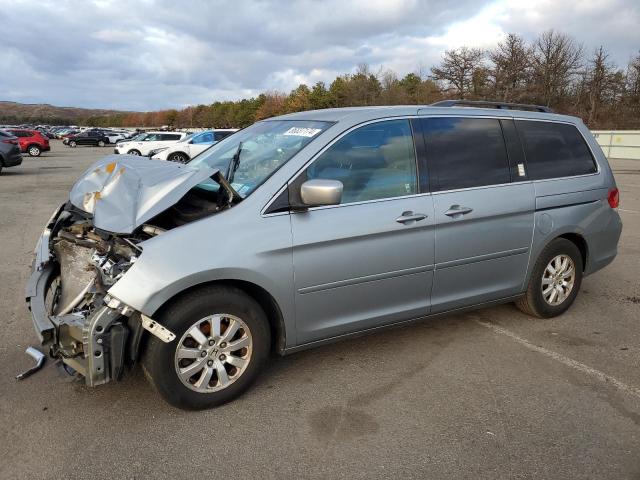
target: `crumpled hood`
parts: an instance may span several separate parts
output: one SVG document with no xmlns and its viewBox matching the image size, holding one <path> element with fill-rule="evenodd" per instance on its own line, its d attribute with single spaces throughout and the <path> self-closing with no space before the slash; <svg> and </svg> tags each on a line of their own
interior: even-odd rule
<svg viewBox="0 0 640 480">
<path fill-rule="evenodd" d="M 172 162 L 153 160 L 138 156 L 120 155 L 109 155 L 95 163 L 87 169 L 71 189 L 70 200 L 75 207 L 93 215 L 93 223 L 95 227 L 109 232 L 125 234 L 130 233 L 145 222 L 177 203 L 191 188 L 213 175 L 217 169 L 199 169 Z"/>
</svg>

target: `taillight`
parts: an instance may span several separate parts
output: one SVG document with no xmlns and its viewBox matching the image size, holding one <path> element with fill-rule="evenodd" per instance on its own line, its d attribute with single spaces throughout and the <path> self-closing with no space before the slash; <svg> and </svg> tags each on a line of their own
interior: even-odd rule
<svg viewBox="0 0 640 480">
<path fill-rule="evenodd" d="M 611 208 L 618 208 L 619 206 L 619 192 L 618 188 L 614 188 L 608 191 L 608 202 Z"/>
</svg>

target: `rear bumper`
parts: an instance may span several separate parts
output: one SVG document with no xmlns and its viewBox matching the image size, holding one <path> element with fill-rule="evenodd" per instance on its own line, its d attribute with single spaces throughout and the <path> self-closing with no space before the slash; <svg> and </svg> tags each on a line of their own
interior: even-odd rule
<svg viewBox="0 0 640 480">
<path fill-rule="evenodd" d="M 4 157 L 2 161 L 2 167 L 10 167 L 17 166 L 21 164 L 23 159 L 19 147 L 15 145 L 15 148 L 11 149 Z"/>
</svg>

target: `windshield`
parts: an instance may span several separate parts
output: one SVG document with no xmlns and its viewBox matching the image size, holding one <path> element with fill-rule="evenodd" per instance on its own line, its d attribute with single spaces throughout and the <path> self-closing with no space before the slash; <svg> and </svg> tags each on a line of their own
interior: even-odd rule
<svg viewBox="0 0 640 480">
<path fill-rule="evenodd" d="M 218 168 L 224 176 L 238 151 L 238 146 L 242 141 L 242 148 L 236 162 L 232 186 L 242 198 L 247 196 L 319 134 L 332 124 L 328 122 L 284 120 L 275 120 L 259 122 L 224 139 L 193 159 L 188 165 L 203 168 Z M 218 184 L 210 180 L 197 187 L 209 190 L 218 190 Z"/>
</svg>

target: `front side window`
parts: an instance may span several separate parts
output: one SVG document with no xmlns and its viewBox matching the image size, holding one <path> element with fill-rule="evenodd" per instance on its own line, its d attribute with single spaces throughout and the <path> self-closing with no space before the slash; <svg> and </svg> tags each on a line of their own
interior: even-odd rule
<svg viewBox="0 0 640 480">
<path fill-rule="evenodd" d="M 192 138 L 191 142 L 193 144 L 211 144 L 215 141 L 214 140 L 213 132 L 204 132 L 202 133 L 197 135 Z"/>
<path fill-rule="evenodd" d="M 361 127 L 347 134 L 326 150 L 307 170 L 307 179 L 325 179 L 338 180 L 343 183 L 342 203 L 348 203 L 403 196 L 418 193 L 415 151 L 411 129 L 408 119 L 379 122 Z"/>
<path fill-rule="evenodd" d="M 495 119 L 445 117 L 441 118 L 430 118 L 423 120 L 423 128 L 425 137 L 427 158 L 434 181 L 433 189 L 437 191 L 450 190 L 506 183 L 510 182 L 510 177 L 507 153 L 499 120 Z"/>
<path fill-rule="evenodd" d="M 333 124 L 329 122 L 288 120 L 268 120 L 258 122 L 215 144 L 189 162 L 189 166 L 200 168 L 218 168 L 223 174 L 232 178 L 232 185 L 242 198 L 246 197 L 315 138 Z M 200 189 L 217 190 L 219 185 L 210 180 L 198 186 Z"/>
<path fill-rule="evenodd" d="M 517 120 L 516 126 L 524 147 L 529 177 L 534 180 L 564 177 L 595 173 L 597 168 L 592 155 L 584 139 L 575 126 L 561 123 L 533 121 Z"/>
</svg>

